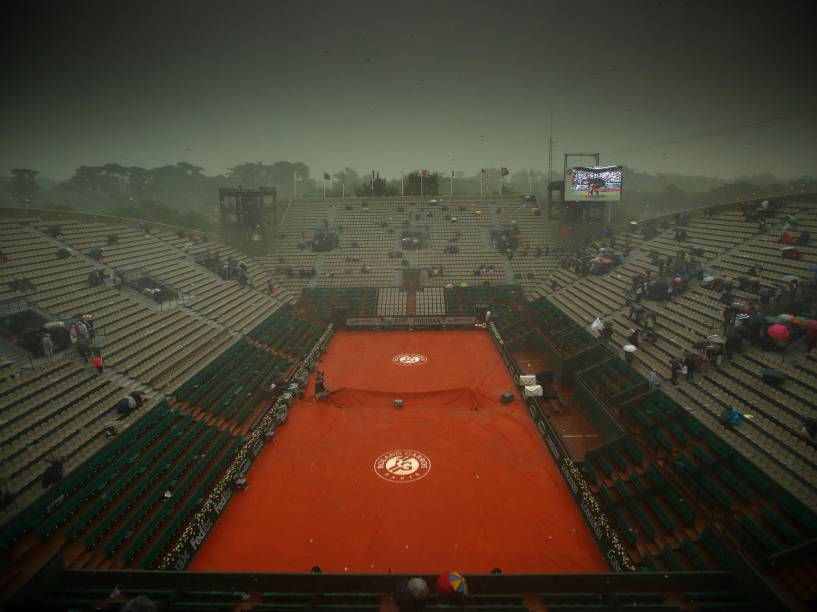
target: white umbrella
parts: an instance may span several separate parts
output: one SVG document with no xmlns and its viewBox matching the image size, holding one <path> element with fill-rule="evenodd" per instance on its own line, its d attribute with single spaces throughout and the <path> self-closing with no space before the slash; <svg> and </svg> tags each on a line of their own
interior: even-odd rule
<svg viewBox="0 0 817 612">
<path fill-rule="evenodd" d="M 636 346 L 631 344 L 626 344 L 628 345 L 624 345 L 623 349 L 625 352 L 632 353 L 636 352 L 638 350 Z"/>
</svg>

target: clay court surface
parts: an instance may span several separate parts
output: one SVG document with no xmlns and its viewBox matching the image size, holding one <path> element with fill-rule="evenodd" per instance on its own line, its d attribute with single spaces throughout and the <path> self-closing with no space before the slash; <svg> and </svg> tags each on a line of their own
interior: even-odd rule
<svg viewBox="0 0 817 612">
<path fill-rule="evenodd" d="M 451 570 L 478 574 L 499 566 L 505 572 L 606 572 L 603 560 L 552 459 L 535 430 L 520 398 L 505 406 L 499 402 L 500 392 L 512 389 L 511 379 L 487 332 L 482 331 L 443 332 L 341 332 L 335 335 L 321 363 L 331 395 L 328 401 L 315 402 L 311 389 L 290 410 L 288 422 L 277 430 L 275 442 L 267 445 L 248 473 L 249 490 L 235 494 L 190 566 L 193 571 L 307 572 L 316 564 L 325 572 L 427 572 Z M 391 406 L 395 397 L 405 400 L 402 410 Z"/>
</svg>

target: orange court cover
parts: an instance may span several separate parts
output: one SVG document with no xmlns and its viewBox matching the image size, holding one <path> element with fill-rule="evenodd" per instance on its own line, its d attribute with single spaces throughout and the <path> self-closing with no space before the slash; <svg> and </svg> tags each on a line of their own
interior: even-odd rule
<svg viewBox="0 0 817 612">
<path fill-rule="evenodd" d="M 466 573 L 486 573 L 496 566 L 506 573 L 602 572 L 608 569 L 553 460 L 535 429 L 518 394 L 512 404 L 500 404 L 500 393 L 516 389 L 486 331 L 442 331 L 438 332 L 338 332 L 320 363 L 330 395 L 326 401 L 315 401 L 311 382 L 305 398 L 292 405 L 287 423 L 277 429 L 275 440 L 266 446 L 248 473 L 248 490 L 236 493 L 188 568 L 195 571 L 306 572 L 317 565 L 325 572 L 379 573 L 432 572 L 454 569 Z M 394 399 L 403 399 L 403 408 L 394 408 Z"/>
</svg>

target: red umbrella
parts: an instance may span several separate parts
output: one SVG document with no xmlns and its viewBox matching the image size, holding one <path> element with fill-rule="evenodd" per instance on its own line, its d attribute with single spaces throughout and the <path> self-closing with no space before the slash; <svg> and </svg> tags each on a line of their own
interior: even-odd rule
<svg viewBox="0 0 817 612">
<path fill-rule="evenodd" d="M 789 338 L 789 332 L 788 328 L 784 325 L 780 324 L 774 324 L 769 327 L 767 331 L 768 336 L 775 340 L 784 340 Z"/>
<path fill-rule="evenodd" d="M 817 319 L 809 319 L 804 321 L 803 321 L 802 325 L 808 329 L 811 330 L 817 330 Z"/>
</svg>

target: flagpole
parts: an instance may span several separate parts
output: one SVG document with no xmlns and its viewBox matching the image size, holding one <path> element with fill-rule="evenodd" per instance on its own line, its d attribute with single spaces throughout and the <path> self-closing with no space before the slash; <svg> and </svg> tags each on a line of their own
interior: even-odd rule
<svg viewBox="0 0 817 612">
<path fill-rule="evenodd" d="M 297 199 L 297 173 L 293 171 L 293 200 Z"/>
<path fill-rule="evenodd" d="M 323 199 L 326 199 L 326 179 L 324 179 L 323 184 Z"/>
<path fill-rule="evenodd" d="M 529 190 L 528 195 L 531 195 L 532 193 L 532 174 L 533 173 L 529 172 Z"/>
<path fill-rule="evenodd" d="M 401 197 L 404 197 L 404 176 L 402 172 L 401 173 Z"/>
<path fill-rule="evenodd" d="M 422 199 L 423 195 L 423 172 L 421 169 L 420 174 L 420 188 L 421 186 L 420 192 L 420 196 Z"/>
<path fill-rule="evenodd" d="M 501 168 L 500 167 L 500 172 L 499 191 L 499 195 L 502 196 L 502 191 L 504 179 L 504 175 Z"/>
<path fill-rule="evenodd" d="M 450 197 L 454 198 L 453 197 L 453 184 L 454 172 L 455 171 L 451 170 L 450 185 Z"/>
</svg>

